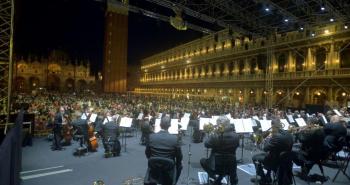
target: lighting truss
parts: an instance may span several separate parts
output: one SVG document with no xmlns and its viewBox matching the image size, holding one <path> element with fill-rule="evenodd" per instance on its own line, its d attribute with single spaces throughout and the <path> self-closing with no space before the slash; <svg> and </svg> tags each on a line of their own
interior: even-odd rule
<svg viewBox="0 0 350 185">
<path fill-rule="evenodd" d="M 7 115 L 7 120 L 8 122 L 8 117 L 10 105 L 11 90 L 12 80 L 12 50 L 13 46 L 12 41 L 13 30 L 13 26 L 14 0 L 0 0 L 0 105 L 1 103 L 0 113 Z"/>
</svg>

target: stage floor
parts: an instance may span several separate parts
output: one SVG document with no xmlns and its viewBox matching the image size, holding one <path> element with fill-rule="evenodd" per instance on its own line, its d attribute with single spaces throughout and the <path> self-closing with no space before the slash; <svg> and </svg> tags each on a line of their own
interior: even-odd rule
<svg viewBox="0 0 350 185">
<path fill-rule="evenodd" d="M 144 177 L 147 166 L 147 161 L 144 153 L 145 147 L 139 144 L 140 134 L 136 136 L 126 138 L 126 152 L 123 147 L 121 157 L 104 158 L 102 146 L 97 152 L 88 154 L 79 158 L 72 155 L 74 150 L 78 145 L 77 141 L 62 151 L 51 151 L 50 147 L 51 143 L 43 138 L 37 138 L 33 139 L 33 146 L 23 148 L 22 167 L 22 185 L 92 185 L 95 180 L 103 180 L 106 185 L 122 185 L 127 179 L 139 179 Z M 191 164 L 189 170 L 189 177 L 194 181 L 188 184 L 199 184 L 198 172 L 202 172 L 199 162 L 201 158 L 206 157 L 207 153 L 203 143 L 190 143 L 192 156 L 191 157 Z M 248 164 L 252 163 L 251 158 L 253 154 L 258 153 L 258 151 L 244 150 L 243 159 L 243 163 L 237 166 L 244 165 L 239 168 L 237 172 L 240 185 L 253 184 L 249 181 L 253 174 L 254 170 L 248 170 L 254 166 Z M 183 153 L 183 169 L 178 184 L 187 184 L 188 169 L 189 145 L 190 138 L 186 135 L 183 139 L 182 151 Z M 341 172 L 334 183 L 329 179 L 325 184 L 345 185 L 350 183 L 350 182 Z M 336 169 L 325 168 L 325 175 L 332 179 L 336 173 Z M 237 148 L 237 159 L 241 159 L 241 148 Z M 321 173 L 316 165 L 310 173 Z M 302 185 L 307 183 L 296 177 L 296 183 Z M 350 169 L 346 170 L 349 174 Z"/>
</svg>

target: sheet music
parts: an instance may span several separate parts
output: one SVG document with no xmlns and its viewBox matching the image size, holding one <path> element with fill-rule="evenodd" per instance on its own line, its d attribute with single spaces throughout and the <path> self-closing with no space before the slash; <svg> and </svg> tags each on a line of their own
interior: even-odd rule
<svg viewBox="0 0 350 185">
<path fill-rule="evenodd" d="M 106 124 L 108 122 L 113 121 L 113 120 L 112 116 L 106 116 L 108 117 L 104 119 L 103 124 Z"/>
<path fill-rule="evenodd" d="M 257 126 L 257 120 L 253 119 L 252 120 L 252 126 Z"/>
<path fill-rule="evenodd" d="M 97 117 L 97 114 L 93 113 L 92 113 L 89 119 L 90 122 L 95 122 Z"/>
<path fill-rule="evenodd" d="M 83 113 L 81 117 L 82 120 L 86 120 L 87 119 L 87 115 Z"/>
<path fill-rule="evenodd" d="M 258 116 L 253 116 L 252 118 L 255 120 L 259 120 Z"/>
<path fill-rule="evenodd" d="M 288 130 L 289 126 L 289 124 L 287 120 L 288 119 L 280 119 L 280 120 L 284 127 L 283 128 L 284 130 Z"/>
<path fill-rule="evenodd" d="M 217 119 L 220 117 L 218 116 L 212 116 L 211 120 L 210 118 L 210 123 L 214 125 L 217 125 Z"/>
<path fill-rule="evenodd" d="M 137 120 L 142 120 L 143 116 L 143 113 L 139 113 L 138 118 L 137 116 Z"/>
<path fill-rule="evenodd" d="M 186 117 L 182 117 L 184 118 L 181 118 L 181 123 L 180 121 L 181 129 L 182 130 L 187 130 L 187 129 L 190 119 Z"/>
<path fill-rule="evenodd" d="M 210 118 L 200 118 L 199 129 L 202 130 L 204 129 L 204 125 L 207 124 L 211 123 L 210 122 Z"/>
<path fill-rule="evenodd" d="M 342 115 L 337 109 L 333 109 L 333 110 L 338 116 L 342 116 Z"/>
<path fill-rule="evenodd" d="M 244 128 L 244 132 L 247 133 L 251 133 L 253 132 L 253 128 L 251 127 L 253 127 L 253 123 L 251 118 L 247 118 L 249 119 L 243 119 L 242 122 Z"/>
<path fill-rule="evenodd" d="M 132 124 L 132 118 L 126 117 L 122 117 L 120 123 L 120 127 L 125 127 L 130 128 Z"/>
<path fill-rule="evenodd" d="M 183 117 L 186 118 L 190 118 L 191 113 L 185 113 Z"/>
<path fill-rule="evenodd" d="M 303 127 L 307 125 L 304 119 L 302 118 L 296 118 L 295 120 L 297 123 L 299 127 Z"/>
<path fill-rule="evenodd" d="M 161 119 L 156 119 L 155 122 L 155 127 L 154 132 L 157 133 L 161 130 L 160 125 Z"/>
<path fill-rule="evenodd" d="M 242 119 L 232 119 L 232 123 L 234 124 L 235 128 L 235 132 L 238 133 L 244 133 L 244 129 L 245 131 L 243 124 Z"/>
<path fill-rule="evenodd" d="M 178 119 L 171 119 L 171 125 L 168 130 L 169 133 L 172 134 L 178 134 L 178 123 L 179 125 Z"/>
<path fill-rule="evenodd" d="M 231 114 L 229 113 L 227 115 L 226 113 L 226 117 L 229 119 L 232 119 Z"/>
<path fill-rule="evenodd" d="M 164 113 L 159 113 L 158 115 L 158 119 L 161 119 L 163 114 Z"/>
<path fill-rule="evenodd" d="M 259 120 L 261 127 L 262 131 L 266 131 L 270 129 L 271 127 L 271 120 Z"/>
<path fill-rule="evenodd" d="M 292 115 L 287 115 L 287 120 L 288 118 L 289 123 L 295 123 L 295 121 Z"/>
</svg>

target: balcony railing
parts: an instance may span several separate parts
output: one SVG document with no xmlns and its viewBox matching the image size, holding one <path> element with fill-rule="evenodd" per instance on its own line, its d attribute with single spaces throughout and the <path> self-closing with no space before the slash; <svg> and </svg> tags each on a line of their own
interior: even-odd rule
<svg viewBox="0 0 350 185">
<path fill-rule="evenodd" d="M 244 81 L 266 81 L 266 74 L 245 74 L 239 75 L 235 74 L 237 75 L 219 76 L 205 77 L 191 78 L 183 79 L 175 78 L 163 80 L 150 80 L 141 82 L 141 84 L 147 85 L 148 84 L 167 84 L 190 83 L 200 83 L 217 82 L 221 82 Z M 332 77 L 333 78 L 339 78 L 350 77 L 350 68 L 342 69 L 334 69 L 314 71 L 303 71 L 293 72 L 273 73 L 273 80 L 289 80 L 308 79 L 306 78 L 315 79 L 319 79 Z"/>
<path fill-rule="evenodd" d="M 174 51 L 166 51 L 150 57 L 143 61 L 142 69 L 149 69 L 156 68 L 162 65 L 172 65 L 184 62 L 190 57 L 193 61 L 200 61 L 205 60 L 219 56 L 223 56 L 233 54 L 237 54 L 256 50 L 261 49 L 268 47 L 281 45 L 286 44 L 296 43 L 301 41 L 305 41 L 312 40 L 324 37 L 334 36 L 338 34 L 344 33 L 350 31 L 337 24 L 326 27 L 320 28 L 315 29 L 315 36 L 308 35 L 306 32 L 296 32 L 290 33 L 285 36 L 278 35 L 276 39 L 264 40 L 265 43 L 262 47 L 261 43 L 262 39 L 258 39 L 257 42 L 246 42 L 243 44 L 238 44 L 234 47 L 231 47 L 219 49 L 214 52 L 213 50 L 207 53 L 202 53 L 198 55 L 188 56 L 183 56 L 183 58 L 174 59 L 173 54 L 174 56 Z M 191 42 L 193 45 L 193 47 L 186 45 L 179 46 L 173 49 L 178 51 L 181 53 L 190 51 L 197 47 L 194 46 L 201 45 L 202 47 L 200 50 L 207 47 L 212 47 L 212 45 L 203 45 L 201 39 Z M 329 30 L 329 33 L 324 33 L 325 29 Z M 245 47 L 247 43 L 247 48 Z M 166 59 L 168 56 L 168 60 Z"/>
</svg>

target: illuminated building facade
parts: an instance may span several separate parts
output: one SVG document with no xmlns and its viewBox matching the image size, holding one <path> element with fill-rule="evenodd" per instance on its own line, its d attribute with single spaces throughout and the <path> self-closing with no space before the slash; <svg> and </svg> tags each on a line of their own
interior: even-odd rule
<svg viewBox="0 0 350 185">
<path fill-rule="evenodd" d="M 74 65 L 70 59 L 64 52 L 58 51 L 54 51 L 46 58 L 42 57 L 41 56 L 39 60 L 38 57 L 28 57 L 27 59 L 21 58 L 16 60 L 14 66 L 13 71 L 14 89 L 19 92 L 29 92 L 33 90 L 37 90 L 38 88 L 56 91 L 68 92 L 71 91 L 81 91 L 90 89 L 94 89 L 95 83 L 95 76 L 90 73 L 90 66 L 89 61 L 74 61 Z"/>
<path fill-rule="evenodd" d="M 141 93 L 161 94 L 175 96 L 196 96 L 224 98 L 236 103 L 245 104 L 264 104 L 267 96 L 271 96 L 270 101 L 275 105 L 295 107 L 302 107 L 306 104 L 323 104 L 327 102 L 334 105 L 346 106 L 349 98 L 350 82 L 350 30 L 340 22 L 334 24 L 301 31 L 295 31 L 282 34 L 275 34 L 271 37 L 252 39 L 237 36 L 228 30 L 224 30 L 157 54 L 142 60 L 140 86 L 134 91 Z M 269 79 L 273 85 L 267 86 Z"/>
<path fill-rule="evenodd" d="M 108 0 L 108 8 L 106 13 L 105 22 L 105 39 L 104 54 L 103 77 L 103 88 L 104 92 L 126 92 L 127 70 L 127 52 L 128 44 L 127 46 L 128 38 L 128 11 L 125 7 L 119 6 L 114 0 Z M 127 1 L 123 1 L 123 3 L 128 3 Z"/>
</svg>

